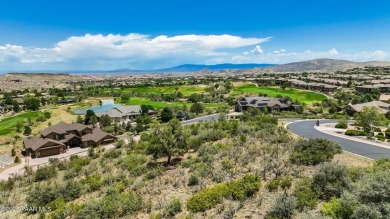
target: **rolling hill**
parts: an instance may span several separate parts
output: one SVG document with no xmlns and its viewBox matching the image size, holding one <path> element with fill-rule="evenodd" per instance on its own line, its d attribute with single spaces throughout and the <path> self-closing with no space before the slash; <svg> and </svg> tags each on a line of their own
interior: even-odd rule
<svg viewBox="0 0 390 219">
<path fill-rule="evenodd" d="M 378 66 L 383 67 L 390 66 L 390 61 L 380 61 L 360 62 L 356 62 L 344 60 L 326 59 L 316 59 L 314 60 L 304 61 L 272 66 L 263 68 L 257 68 L 253 71 L 259 72 L 278 73 L 278 72 L 282 73 L 293 72 L 332 72 L 340 70 L 345 70 L 355 68 L 362 68 L 368 66 Z"/>
</svg>

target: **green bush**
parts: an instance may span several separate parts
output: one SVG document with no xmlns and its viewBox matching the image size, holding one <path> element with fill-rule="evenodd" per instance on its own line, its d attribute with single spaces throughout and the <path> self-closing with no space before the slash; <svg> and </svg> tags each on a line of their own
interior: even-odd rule
<svg viewBox="0 0 390 219">
<path fill-rule="evenodd" d="M 124 193 L 120 194 L 116 193 L 107 195 L 105 197 L 87 202 L 77 213 L 75 219 L 84 219 L 107 218 L 124 218 L 125 216 L 135 212 L 141 209 L 143 205 L 142 197 L 134 193 L 130 192 L 131 193 Z"/>
<path fill-rule="evenodd" d="M 378 127 L 374 127 L 373 130 L 375 132 L 381 132 L 381 129 Z"/>
<path fill-rule="evenodd" d="M 275 178 L 277 179 L 272 179 L 267 183 L 265 187 L 267 188 L 269 192 L 273 192 L 278 190 L 279 186 L 279 179 Z"/>
<path fill-rule="evenodd" d="M 46 166 L 44 167 L 38 168 L 35 174 L 34 182 L 35 181 L 41 181 L 46 180 L 52 178 L 57 175 L 57 170 L 55 166 Z"/>
<path fill-rule="evenodd" d="M 180 212 L 181 212 L 182 208 L 181 210 L 181 204 L 179 199 L 173 199 L 170 203 L 165 209 L 165 214 L 169 217 L 173 217 Z"/>
<path fill-rule="evenodd" d="M 383 136 L 384 138 L 384 134 L 381 132 L 380 132 L 375 136 L 380 137 L 378 136 Z"/>
<path fill-rule="evenodd" d="M 326 139 L 314 138 L 309 140 L 305 139 L 300 139 L 294 146 L 293 151 L 291 155 L 291 159 L 293 163 L 303 165 L 315 165 L 326 161 L 330 161 L 334 156 L 336 154 L 342 153 L 340 145 L 334 142 L 333 142 Z"/>
<path fill-rule="evenodd" d="M 314 208 L 317 204 L 317 199 L 318 201 L 317 195 L 312 189 L 312 180 L 307 178 L 300 180 L 296 186 L 294 191 L 294 195 L 297 199 L 297 206 L 299 211 L 303 211 L 306 207 L 310 208 Z"/>
<path fill-rule="evenodd" d="M 242 178 L 237 180 L 232 181 L 218 184 L 212 187 L 206 188 L 201 191 L 190 198 L 187 202 L 187 209 L 192 212 L 198 212 L 213 208 L 216 205 L 222 203 L 223 199 L 227 199 L 231 198 L 235 200 L 239 200 L 243 201 L 252 196 L 259 190 L 260 186 L 260 182 L 258 177 L 253 175 L 247 175 Z"/>
<path fill-rule="evenodd" d="M 266 217 L 267 218 L 278 218 L 282 219 L 286 218 L 288 219 L 292 218 L 293 213 L 297 206 L 297 201 L 296 197 L 292 196 L 288 196 L 286 193 L 277 197 L 275 201 L 271 207 Z"/>
<path fill-rule="evenodd" d="M 390 139 L 390 128 L 388 128 L 385 132 L 385 134 L 386 138 Z"/>
<path fill-rule="evenodd" d="M 348 125 L 347 123 L 340 123 L 340 122 L 336 124 L 335 128 L 345 129 L 349 126 Z"/>
<path fill-rule="evenodd" d="M 364 136 L 368 135 L 363 131 L 357 130 L 347 130 L 345 133 L 345 135 L 352 136 Z"/>
<path fill-rule="evenodd" d="M 333 197 L 340 197 L 344 190 L 348 190 L 351 186 L 351 179 L 349 175 L 348 170 L 345 166 L 340 165 L 336 163 L 326 163 L 321 165 L 317 172 L 313 175 L 313 184 L 312 182 L 313 189 L 319 196 L 321 199 L 328 200 Z"/>
<path fill-rule="evenodd" d="M 199 184 L 199 180 L 197 176 L 195 175 L 191 175 L 188 180 L 188 181 L 187 185 L 190 186 L 194 186 Z"/>
<path fill-rule="evenodd" d="M 321 211 L 325 216 L 329 216 L 332 218 L 350 218 L 353 213 L 354 209 L 354 205 L 345 199 L 339 198 L 331 198 L 329 202 L 325 202 Z"/>
</svg>

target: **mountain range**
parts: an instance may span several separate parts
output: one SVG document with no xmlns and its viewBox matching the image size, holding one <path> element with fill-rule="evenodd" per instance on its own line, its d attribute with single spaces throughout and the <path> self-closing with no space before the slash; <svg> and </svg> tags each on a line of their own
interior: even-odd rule
<svg viewBox="0 0 390 219">
<path fill-rule="evenodd" d="M 299 72 L 335 72 L 335 71 L 351 69 L 356 68 L 362 68 L 367 66 L 374 67 L 390 67 L 390 61 L 381 61 L 359 62 L 355 62 L 346 60 L 324 59 L 316 59 L 314 60 L 304 61 L 272 66 L 263 68 L 258 68 L 254 70 L 260 72 L 276 73 Z"/>
<path fill-rule="evenodd" d="M 340 70 L 345 70 L 355 68 L 360 68 L 370 66 L 390 67 L 390 61 L 384 61 L 356 62 L 346 60 L 324 59 L 317 59 L 313 60 L 276 65 L 277 64 L 231 64 L 229 63 L 212 65 L 194 64 L 186 64 L 168 68 L 149 70 L 120 69 L 116 70 L 85 70 L 55 71 L 51 70 L 31 71 L 21 71 L 24 73 L 59 73 L 82 74 L 131 74 L 154 73 L 188 73 L 199 72 L 206 69 L 216 72 L 223 70 L 236 70 L 239 72 L 247 72 L 247 71 L 255 73 L 277 73 L 310 72 L 334 72 Z"/>
</svg>

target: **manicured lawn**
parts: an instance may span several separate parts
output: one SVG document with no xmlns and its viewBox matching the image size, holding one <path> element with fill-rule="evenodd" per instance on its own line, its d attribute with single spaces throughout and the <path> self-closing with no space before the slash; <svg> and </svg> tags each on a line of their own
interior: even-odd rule
<svg viewBox="0 0 390 219">
<path fill-rule="evenodd" d="M 131 92 L 150 94 L 169 94 L 173 93 L 178 89 L 184 96 L 188 96 L 194 93 L 200 93 L 205 92 L 204 88 L 203 87 L 182 85 L 183 86 L 176 86 L 156 87 L 146 87 L 126 88 L 122 90 L 120 89 L 116 89 L 113 91 L 120 92 Z M 112 91 L 110 90 L 105 90 L 104 93 L 109 93 Z"/>
<path fill-rule="evenodd" d="M 250 93 L 258 95 L 259 93 L 263 94 L 267 94 L 270 97 L 276 97 L 277 95 L 288 96 L 292 98 L 292 100 L 297 100 L 301 102 L 305 102 L 307 104 L 311 104 L 314 102 L 320 102 L 328 97 L 325 96 L 325 95 L 315 92 L 310 91 L 293 89 L 287 88 L 284 90 L 278 87 L 257 87 L 256 85 L 252 84 L 246 84 L 248 85 L 244 85 L 237 87 L 236 86 L 233 90 L 233 94 L 236 95 L 243 93 Z"/>
<path fill-rule="evenodd" d="M 40 112 L 28 112 L 19 115 L 7 118 L 4 119 L 0 121 L 0 136 L 6 135 L 14 131 L 15 131 L 16 124 L 20 121 L 23 122 L 27 121 L 28 118 L 34 119 L 43 114 Z"/>
<path fill-rule="evenodd" d="M 184 104 L 188 106 L 189 107 L 193 104 L 191 103 L 173 102 L 167 102 L 153 101 L 147 98 L 135 97 L 131 97 L 129 101 L 126 103 L 123 104 L 127 105 L 150 105 L 154 107 L 155 108 L 162 108 L 168 106 L 178 106 L 182 107 Z M 205 103 L 204 105 L 207 107 L 211 107 L 228 106 L 224 104 L 210 103 Z"/>
</svg>

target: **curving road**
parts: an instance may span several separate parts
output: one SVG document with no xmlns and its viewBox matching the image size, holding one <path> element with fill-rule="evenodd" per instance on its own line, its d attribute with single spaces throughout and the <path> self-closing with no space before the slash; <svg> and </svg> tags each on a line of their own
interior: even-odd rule
<svg viewBox="0 0 390 219">
<path fill-rule="evenodd" d="M 386 158 L 390 158 L 390 149 L 373 145 L 366 143 L 361 142 L 342 138 L 324 133 L 319 131 L 314 128 L 315 124 L 315 120 L 307 120 L 303 121 L 290 121 L 291 123 L 287 125 L 287 128 L 293 133 L 297 135 L 301 136 L 305 138 L 326 138 L 340 144 L 343 150 L 356 154 L 373 159 Z M 337 120 L 321 120 L 321 123 L 337 123 Z"/>
</svg>

